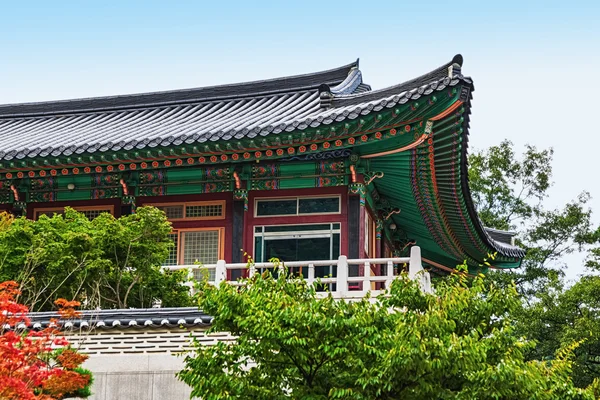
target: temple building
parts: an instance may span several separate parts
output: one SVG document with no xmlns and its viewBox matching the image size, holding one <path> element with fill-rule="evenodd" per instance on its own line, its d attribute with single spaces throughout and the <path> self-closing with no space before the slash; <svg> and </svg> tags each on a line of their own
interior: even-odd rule
<svg viewBox="0 0 600 400">
<path fill-rule="evenodd" d="M 229 263 L 243 262 L 241 248 L 253 255 L 257 263 L 275 257 L 285 261 L 332 260 L 342 255 L 355 259 L 408 256 L 411 246 L 420 246 L 423 263 L 434 272 L 448 272 L 464 261 L 475 271 L 494 253 L 493 268 L 519 267 L 524 252 L 512 244 L 510 234 L 486 230 L 477 216 L 469 190 L 467 171 L 467 148 L 473 81 L 462 74 L 463 57 L 458 54 L 448 63 L 424 75 L 381 90 L 373 90 L 364 81 L 358 62 L 322 72 L 254 82 L 163 92 L 0 106 L 0 209 L 33 219 L 60 212 L 68 205 L 93 218 L 103 211 L 118 216 L 135 212 L 136 207 L 152 205 L 163 209 L 173 226 L 172 238 L 176 244 L 167 265 L 211 264 L 223 259 Z M 336 274 L 324 267 L 316 275 Z"/>
</svg>

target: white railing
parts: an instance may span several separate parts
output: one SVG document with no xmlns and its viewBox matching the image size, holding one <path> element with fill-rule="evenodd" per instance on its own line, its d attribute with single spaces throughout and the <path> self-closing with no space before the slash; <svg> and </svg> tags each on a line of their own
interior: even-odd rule
<svg viewBox="0 0 600 400">
<path fill-rule="evenodd" d="M 237 280 L 228 280 L 228 271 L 248 271 L 249 276 L 266 269 L 281 269 L 286 268 L 290 270 L 299 269 L 306 271 L 306 279 L 308 283 L 313 283 L 319 280 L 337 298 L 361 298 L 368 292 L 373 296 L 379 295 L 385 288 L 389 288 L 392 282 L 397 276 L 395 269 L 395 265 L 408 265 L 408 275 L 410 279 L 418 279 L 422 290 L 428 293 L 432 292 L 429 272 L 424 271 L 421 262 L 420 247 L 412 246 L 410 257 L 390 258 L 355 259 L 349 259 L 345 256 L 341 256 L 336 260 L 300 261 L 275 263 L 265 262 L 251 264 L 249 268 L 248 263 L 227 263 L 223 260 L 219 260 L 216 264 L 165 266 L 166 270 L 174 271 L 184 269 L 190 272 L 190 286 L 193 286 L 193 280 L 202 277 L 207 277 L 210 283 L 217 285 L 224 281 L 232 285 L 240 285 L 244 283 Z M 324 268 L 328 267 L 331 272 L 322 277 L 318 278 L 316 272 L 319 267 Z M 362 270 L 361 274 L 350 274 Z M 324 289 L 323 294 L 328 293 Z"/>
</svg>

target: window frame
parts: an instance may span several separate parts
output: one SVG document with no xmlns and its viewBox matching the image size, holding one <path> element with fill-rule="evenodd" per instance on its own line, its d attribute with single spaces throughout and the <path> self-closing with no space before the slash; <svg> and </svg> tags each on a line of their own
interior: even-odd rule
<svg viewBox="0 0 600 400">
<path fill-rule="evenodd" d="M 257 255 L 256 242 L 256 237 L 262 237 L 262 242 L 261 257 L 264 257 L 264 250 L 265 240 L 280 240 L 289 238 L 295 236 L 304 236 L 307 238 L 322 238 L 329 237 L 330 241 L 330 257 L 339 257 L 342 253 L 341 242 L 342 238 L 343 226 L 343 222 L 324 222 L 322 223 L 317 222 L 313 223 L 298 223 L 280 224 L 254 225 L 252 235 L 252 246 L 253 254 Z M 316 226 L 321 225 L 329 225 L 330 227 L 329 231 L 323 229 L 319 230 L 293 231 L 269 232 L 265 232 L 265 228 L 271 227 L 288 226 L 310 226 L 312 225 Z M 333 249 L 333 242 L 335 234 L 339 235 L 338 250 L 340 254 L 336 256 L 332 255 Z M 265 237 L 278 237 L 278 239 L 265 239 Z M 334 228 L 334 224 L 339 224 L 339 228 Z M 256 228 L 261 228 L 261 232 L 256 232 Z M 261 263 L 265 261 L 257 261 Z M 281 260 L 285 262 L 287 260 Z"/>
<path fill-rule="evenodd" d="M 226 218 L 226 200 L 215 200 L 213 201 L 202 201 L 180 202 L 171 202 L 149 203 L 144 203 L 144 206 L 165 207 L 183 206 L 183 218 L 168 218 L 168 220 L 172 222 L 185 221 L 190 221 L 223 220 Z M 186 208 L 189 206 L 211 206 L 213 205 L 221 205 L 222 209 L 222 214 L 219 216 L 197 217 L 186 217 Z"/>
<path fill-rule="evenodd" d="M 70 207 L 79 212 L 98 210 L 102 210 L 107 211 L 114 216 L 115 206 L 111 204 L 107 205 L 85 206 L 73 206 L 67 205 L 60 207 L 61 206 L 49 207 L 39 207 L 33 209 L 33 220 L 37 221 L 41 215 L 38 213 L 56 212 L 60 212 L 64 214 L 65 207 Z"/>
<path fill-rule="evenodd" d="M 172 230 L 170 234 L 177 234 L 177 245 L 176 254 L 177 252 L 176 261 L 176 266 L 183 266 L 189 264 L 183 264 L 185 257 L 184 253 L 185 249 L 185 246 L 182 233 L 189 232 L 212 231 L 218 231 L 218 253 L 217 260 L 223 260 L 225 247 L 224 239 L 225 227 L 199 227 L 197 228 L 177 228 Z"/>
<path fill-rule="evenodd" d="M 267 218 L 290 217 L 303 217 L 308 216 L 331 215 L 338 215 L 342 214 L 342 198 L 341 194 L 327 194 L 323 195 L 293 196 L 267 197 L 260 197 L 254 198 L 253 218 Z M 309 199 L 316 199 L 319 198 L 338 198 L 338 211 L 334 212 L 303 213 L 299 213 L 300 200 Z M 258 215 L 258 203 L 262 201 L 269 202 L 291 200 L 296 199 L 296 214 L 285 214 L 263 215 Z"/>
</svg>

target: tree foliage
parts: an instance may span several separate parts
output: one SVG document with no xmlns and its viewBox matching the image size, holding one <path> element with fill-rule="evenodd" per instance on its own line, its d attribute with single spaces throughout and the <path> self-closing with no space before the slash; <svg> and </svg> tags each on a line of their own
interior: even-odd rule
<svg viewBox="0 0 600 400">
<path fill-rule="evenodd" d="M 89 396 L 92 380 L 91 373 L 79 367 L 88 357 L 77 353 L 61 335 L 57 328 L 49 327 L 39 331 L 18 331 L 21 324 L 29 325 L 27 307 L 15 301 L 19 294 L 17 282 L 5 282 L 0 284 L 0 351 L 0 398 L 8 400 L 43 400 L 60 399 L 74 395 L 81 396 Z M 60 299 L 55 304 L 60 307 L 59 313 L 63 319 L 73 318 L 78 315 L 74 308 L 79 303 Z"/>
<path fill-rule="evenodd" d="M 563 276 L 565 267 L 564 256 L 588 247 L 596 241 L 591 216 L 591 211 L 587 206 L 590 199 L 589 193 L 582 192 L 561 208 L 549 209 L 545 205 L 551 185 L 553 149 L 538 150 L 536 147 L 527 145 L 522 155 L 517 155 L 511 142 L 505 140 L 497 146 L 493 146 L 484 151 L 476 151 L 469 156 L 469 177 L 471 193 L 481 219 L 485 226 L 503 230 L 515 231 L 517 235 L 517 244 L 528 250 L 521 269 L 500 274 L 494 277 L 508 284 L 514 280 L 519 291 L 528 296 L 534 295 L 546 285 L 550 284 L 556 276 Z"/>
<path fill-rule="evenodd" d="M 224 284 L 217 288 L 204 284 L 201 288 L 200 307 L 214 317 L 211 332 L 227 331 L 238 337 L 235 342 L 219 342 L 212 347 L 196 343 L 194 352 L 186 357 L 184 370 L 179 373 L 179 378 L 192 387 L 192 395 L 208 400 L 231 399 L 512 399 L 593 399 L 591 390 L 575 389 L 569 377 L 571 363 L 566 350 L 551 361 L 526 361 L 525 352 L 533 345 L 515 333 L 512 314 L 520 303 L 514 287 L 498 287 L 481 276 L 470 281 L 461 273 L 437 284 L 435 295 L 422 293 L 417 284 L 404 276 L 393 284 L 389 296 L 357 301 L 335 300 L 331 297 L 320 298 L 314 287 L 299 278 L 284 273 L 276 277 L 266 273 L 249 278 L 241 288 Z"/>
<path fill-rule="evenodd" d="M 485 225 L 496 228 L 517 231 L 519 244 L 528 250 L 521 269 L 488 274 L 491 279 L 504 286 L 515 282 L 519 291 L 523 294 L 521 306 L 514 312 L 516 331 L 536 341 L 536 345 L 528 350 L 526 357 L 530 359 L 555 359 L 555 354 L 575 343 L 580 343 L 575 350 L 572 377 L 576 385 L 582 387 L 589 385 L 600 373 L 600 278 L 597 273 L 600 265 L 600 228 L 594 226 L 591 219 L 592 211 L 586 207 L 590 197 L 585 191 L 559 209 L 549 209 L 545 207 L 552 176 L 552 149 L 538 151 L 534 146 L 527 146 L 522 156 L 516 156 L 512 143 L 505 141 L 498 145 L 471 155 L 469 175 L 473 197 Z M 574 252 L 587 253 L 588 273 L 570 287 L 564 282 L 565 256 Z"/>
<path fill-rule="evenodd" d="M 13 280 L 20 283 L 21 294 L 20 301 L 35 311 L 51 309 L 52 300 L 58 297 L 76 299 L 88 308 L 108 308 L 151 307 L 154 301 L 160 300 L 164 306 L 184 306 L 189 304 L 188 288 L 183 285 L 187 277 L 185 271 L 171 274 L 162 273 L 161 266 L 167 258 L 172 242 L 168 237 L 171 228 L 163 212 L 153 207 L 140 207 L 136 213 L 116 219 L 112 215 L 105 213 L 90 221 L 83 214 L 66 207 L 64 215 L 42 216 L 36 221 L 20 218 L 13 220 L 5 215 L 0 221 L 0 280 Z"/>
</svg>

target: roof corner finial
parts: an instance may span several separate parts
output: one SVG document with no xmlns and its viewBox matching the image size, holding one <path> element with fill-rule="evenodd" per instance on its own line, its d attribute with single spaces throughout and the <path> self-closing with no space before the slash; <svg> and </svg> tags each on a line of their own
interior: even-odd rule
<svg viewBox="0 0 600 400">
<path fill-rule="evenodd" d="M 454 75 L 460 75 L 461 73 L 461 69 L 463 62 L 463 58 L 461 54 L 456 54 L 453 58 L 448 67 L 448 77 L 453 79 Z"/>
<path fill-rule="evenodd" d="M 320 106 L 325 109 L 330 108 L 332 104 L 333 98 L 334 97 L 331 91 L 331 89 L 329 85 L 325 84 L 321 84 L 318 89 L 319 91 Z"/>
</svg>

